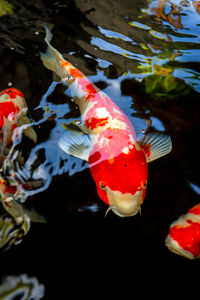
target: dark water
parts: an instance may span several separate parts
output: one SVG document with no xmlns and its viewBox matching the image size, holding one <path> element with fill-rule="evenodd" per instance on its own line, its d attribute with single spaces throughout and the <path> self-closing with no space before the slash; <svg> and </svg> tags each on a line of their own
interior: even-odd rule
<svg viewBox="0 0 200 300">
<path fill-rule="evenodd" d="M 185 282 L 190 289 L 189 282 L 195 284 L 196 273 L 199 269 L 200 261 L 189 261 L 172 253 L 165 247 L 164 242 L 171 223 L 195 204 L 199 203 L 200 193 L 199 159 L 200 111 L 199 95 L 200 91 L 200 26 L 200 11 L 197 1 L 167 1 L 151 0 L 97 1 L 92 0 L 50 1 L 10 1 L 13 7 L 4 6 L 8 11 L 0 20 L 1 59 L 0 64 L 0 86 L 2 90 L 12 85 L 24 93 L 29 109 L 28 113 L 38 137 L 37 146 L 22 140 L 20 146 L 26 159 L 22 171 L 27 177 L 45 178 L 45 184 L 39 193 L 31 193 L 27 200 L 48 220 L 47 224 L 31 223 L 30 229 L 19 245 L 14 245 L 0 253 L 0 279 L 25 274 L 30 278 L 37 278 L 36 291 L 41 283 L 45 291 L 44 299 L 68 299 L 71 293 L 90 293 L 92 288 L 96 287 L 96 295 L 110 286 L 113 292 L 120 290 L 132 292 L 148 285 L 154 291 L 161 286 L 164 291 L 171 289 L 171 285 L 175 285 L 177 289 L 182 289 Z M 142 214 L 131 218 L 122 219 L 111 213 L 104 219 L 107 206 L 97 197 L 96 188 L 87 166 L 77 159 L 71 158 L 57 148 L 56 140 L 64 131 L 62 124 L 80 117 L 77 108 L 71 103 L 69 94 L 64 94 L 66 88 L 55 82 L 56 78 L 43 66 L 39 56 L 39 51 L 45 51 L 44 34 L 44 25 L 53 29 L 53 45 L 69 60 L 86 74 L 120 106 L 132 121 L 139 137 L 147 126 L 147 120 L 151 121 L 151 130 L 167 132 L 172 137 L 173 151 L 169 155 L 149 165 L 149 180 L 146 198 L 142 207 Z M 28 296 L 28 299 L 39 299 L 43 296 Z M 18 292 L 15 299 L 21 299 L 23 292 Z"/>
</svg>

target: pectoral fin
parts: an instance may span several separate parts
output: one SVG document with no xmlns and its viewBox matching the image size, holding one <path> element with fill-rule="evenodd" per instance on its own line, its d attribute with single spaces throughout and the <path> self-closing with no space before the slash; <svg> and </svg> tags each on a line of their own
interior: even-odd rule
<svg viewBox="0 0 200 300">
<path fill-rule="evenodd" d="M 147 162 L 150 162 L 159 158 L 169 153 L 172 149 L 172 144 L 170 136 L 166 135 L 162 133 L 148 133 L 147 135 L 146 133 L 140 142 L 140 145 L 143 150 L 144 150 L 147 160 Z"/>
<path fill-rule="evenodd" d="M 88 135 L 81 131 L 76 127 L 78 130 L 69 129 L 64 135 L 62 135 L 58 142 L 59 147 L 64 151 L 69 154 L 84 160 L 87 161 L 90 153 L 92 149 L 92 146 L 91 141 Z"/>
</svg>

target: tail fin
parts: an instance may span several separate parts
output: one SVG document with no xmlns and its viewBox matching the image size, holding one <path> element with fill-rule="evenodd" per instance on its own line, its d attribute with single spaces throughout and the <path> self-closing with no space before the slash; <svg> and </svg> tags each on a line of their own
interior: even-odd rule
<svg viewBox="0 0 200 300">
<path fill-rule="evenodd" d="M 49 29 L 49 28 L 45 26 L 46 35 L 45 40 L 45 41 L 47 45 L 47 49 L 46 53 L 44 53 L 40 52 L 40 56 L 42 61 L 43 61 L 44 66 L 48 69 L 55 72 L 61 79 L 65 77 L 70 75 L 68 71 L 67 70 L 66 64 L 69 64 L 69 66 L 72 64 L 68 63 L 67 63 L 62 56 L 50 43 L 50 42 L 52 38 L 52 34 Z M 63 62 L 66 62 L 65 65 L 65 67 L 62 66 Z"/>
</svg>

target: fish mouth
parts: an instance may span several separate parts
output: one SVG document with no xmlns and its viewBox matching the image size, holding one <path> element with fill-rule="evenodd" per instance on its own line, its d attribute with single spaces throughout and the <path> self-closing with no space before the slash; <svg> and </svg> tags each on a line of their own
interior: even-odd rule
<svg viewBox="0 0 200 300">
<path fill-rule="evenodd" d="M 165 240 L 165 244 L 168 249 L 172 252 L 176 254 L 180 255 L 186 258 L 191 260 L 195 259 L 195 256 L 190 252 L 182 248 L 178 243 L 178 242 L 173 239 L 168 235 Z"/>
<path fill-rule="evenodd" d="M 131 213 L 125 214 L 121 213 L 118 211 L 117 211 L 115 207 L 110 207 L 110 208 L 113 212 L 114 213 L 118 216 L 121 217 L 125 218 L 123 217 L 128 217 L 135 216 L 138 212 L 142 211 L 141 210 L 140 206 L 137 211 L 136 209 L 131 215 Z"/>
<path fill-rule="evenodd" d="M 123 194 L 118 191 L 110 192 L 112 193 L 108 193 L 108 197 L 110 206 L 110 210 L 111 210 L 117 215 L 120 217 L 130 217 L 135 215 L 142 210 L 141 209 L 140 207 L 143 201 L 143 191 L 138 191 L 133 195 L 129 193 L 127 193 Z"/>
</svg>

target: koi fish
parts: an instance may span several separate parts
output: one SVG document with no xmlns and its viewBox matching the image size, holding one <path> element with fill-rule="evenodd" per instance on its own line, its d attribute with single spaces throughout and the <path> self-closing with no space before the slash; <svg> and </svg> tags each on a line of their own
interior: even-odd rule
<svg viewBox="0 0 200 300">
<path fill-rule="evenodd" d="M 48 28 L 46 28 L 46 34 L 45 41 L 47 45 L 47 49 L 46 53 L 41 53 L 41 58 L 45 67 L 55 72 L 69 88 L 72 96 L 75 102 L 79 107 L 81 115 L 81 120 L 80 125 L 76 124 L 77 130 L 69 130 L 59 139 L 58 143 L 59 147 L 67 153 L 82 159 L 88 161 L 91 174 L 96 184 L 98 196 L 110 207 L 108 208 L 121 217 L 127 217 L 137 214 L 144 199 L 146 191 L 148 174 L 147 163 L 152 161 L 170 152 L 172 148 L 171 140 L 169 136 L 157 133 L 151 133 L 147 135 L 139 142 L 137 140 L 135 131 L 130 121 L 120 108 L 103 92 L 98 89 L 83 73 L 62 57 L 62 56 L 50 43 L 52 35 Z"/>
<path fill-rule="evenodd" d="M 169 250 L 175 253 L 190 259 L 200 258 L 200 204 L 197 204 L 189 210 L 187 214 L 180 216 L 176 221 L 171 224 L 170 228 L 169 233 L 166 238 L 165 243 Z"/>
<path fill-rule="evenodd" d="M 26 115 L 27 109 L 27 105 L 23 93 L 15 88 L 10 88 L 3 90 L 0 94 L 0 151 L 2 155 L 5 151 L 7 155 L 7 150 L 12 141 L 13 134 L 15 129 L 25 124 L 29 124 L 30 123 Z M 22 132 L 26 135 L 36 143 L 37 137 L 35 131 L 30 126 L 26 126 L 28 127 Z"/>
<path fill-rule="evenodd" d="M 21 132 L 25 135 L 35 143 L 36 143 L 37 139 L 37 135 L 33 129 L 30 125 L 30 121 L 26 116 L 27 109 L 27 105 L 22 92 L 15 88 L 9 88 L 4 90 L 0 94 L 0 197 L 2 204 L 5 209 L 14 219 L 17 224 L 21 224 L 24 220 L 24 214 L 26 212 L 20 203 L 24 196 L 22 191 L 26 189 L 36 188 L 42 184 L 40 180 L 33 182 L 31 181 L 25 182 L 19 179 L 19 173 L 18 176 L 14 170 L 11 160 L 8 156 L 12 153 L 9 152 L 14 138 L 18 139 L 17 138 L 20 132 L 16 130 L 21 128 Z M 30 216 L 32 220 L 36 219 L 40 219 L 43 221 L 44 218 L 39 218 L 36 213 L 28 212 L 26 213 Z M 16 157 L 20 160 L 21 158 L 20 154 Z M 16 135 L 13 133 L 16 132 Z"/>
</svg>

